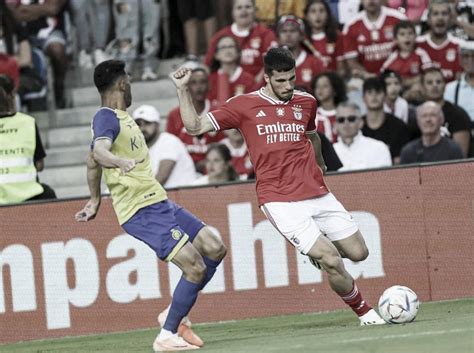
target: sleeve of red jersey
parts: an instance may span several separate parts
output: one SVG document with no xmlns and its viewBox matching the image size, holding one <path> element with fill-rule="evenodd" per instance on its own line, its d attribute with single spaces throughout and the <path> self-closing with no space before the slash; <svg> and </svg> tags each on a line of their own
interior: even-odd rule
<svg viewBox="0 0 474 353">
<path fill-rule="evenodd" d="M 277 38 L 275 34 L 272 30 L 268 30 L 265 34 L 263 39 L 262 46 L 263 52 L 265 53 L 270 49 L 273 47 L 279 46 L 278 45 Z"/>
<path fill-rule="evenodd" d="M 358 57 L 357 42 L 356 37 L 354 36 L 353 32 L 353 27 L 348 24 L 346 24 L 343 31 L 343 51 L 345 59 L 349 59 Z"/>
<path fill-rule="evenodd" d="M 239 128 L 241 124 L 240 109 L 246 109 L 242 107 L 242 102 L 240 102 L 240 107 L 238 101 L 239 101 L 238 97 L 231 98 L 224 104 L 216 110 L 211 111 L 206 115 L 212 124 L 216 131 L 230 129 L 235 128 Z"/>
<path fill-rule="evenodd" d="M 166 132 L 170 133 L 176 136 L 178 136 L 181 130 L 179 122 L 180 117 L 175 113 L 177 113 L 175 109 L 173 109 L 168 115 L 168 117 L 166 127 Z"/>
<path fill-rule="evenodd" d="M 335 44 L 335 57 L 337 61 L 343 61 L 344 59 L 344 44 L 343 37 L 342 33 L 338 33 Z"/>
</svg>

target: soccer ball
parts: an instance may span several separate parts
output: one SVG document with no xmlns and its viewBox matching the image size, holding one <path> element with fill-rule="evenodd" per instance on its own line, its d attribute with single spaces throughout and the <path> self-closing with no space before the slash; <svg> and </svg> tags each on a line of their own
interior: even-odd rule
<svg viewBox="0 0 474 353">
<path fill-rule="evenodd" d="M 397 285 L 389 288 L 384 291 L 379 300 L 378 306 L 381 317 L 387 322 L 397 324 L 410 322 L 414 320 L 418 312 L 420 302 L 419 301 L 415 292 L 409 288 L 404 286 Z"/>
</svg>

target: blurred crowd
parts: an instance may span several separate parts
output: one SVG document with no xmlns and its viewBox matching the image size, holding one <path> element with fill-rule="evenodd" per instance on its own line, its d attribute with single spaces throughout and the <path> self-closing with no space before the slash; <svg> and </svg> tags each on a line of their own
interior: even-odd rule
<svg viewBox="0 0 474 353">
<path fill-rule="evenodd" d="M 438 0 L 176 0 L 0 0 L 0 73 L 11 76 L 18 93 L 17 107 L 29 107 L 28 102 L 44 96 L 47 85 L 46 62 L 50 62 L 56 108 L 66 107 L 65 80 L 67 69 L 75 65 L 88 70 L 108 58 L 124 59 L 130 71 L 139 69 L 138 80 L 156 80 L 160 58 L 183 56 L 183 64 L 192 69 L 190 88 L 194 106 L 201 116 L 223 104 L 230 97 L 260 89 L 264 84 L 262 59 L 268 48 L 285 45 L 293 54 L 296 62 L 296 88 L 314 95 L 318 101 L 316 125 L 323 142 L 323 150 L 330 171 L 344 171 L 404 164 L 460 159 L 474 156 L 474 1 Z M 182 124 L 178 106 L 170 112 L 159 112 L 160 107 L 141 106 L 132 113 L 144 134 L 151 153 L 157 179 L 166 187 L 215 183 L 253 178 L 254 174 L 245 142 L 238 131 L 234 130 L 194 137 L 187 134 Z M 160 116 L 167 115 L 165 125 Z"/>
</svg>

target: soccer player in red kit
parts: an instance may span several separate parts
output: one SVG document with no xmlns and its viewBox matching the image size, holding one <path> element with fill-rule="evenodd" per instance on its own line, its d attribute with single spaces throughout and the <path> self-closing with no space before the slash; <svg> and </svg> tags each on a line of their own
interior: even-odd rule
<svg viewBox="0 0 474 353">
<path fill-rule="evenodd" d="M 264 57 L 264 78 L 266 86 L 257 91 L 231 98 L 220 108 L 201 117 L 195 111 L 187 86 L 191 72 L 183 67 L 170 75 L 176 86 L 184 125 L 190 134 L 197 135 L 211 131 L 236 128 L 240 130 L 246 141 L 255 171 L 257 195 L 261 210 L 284 237 L 303 254 L 308 256 L 315 264 L 319 264 L 327 273 L 330 286 L 359 317 L 361 325 L 384 324 L 384 320 L 364 301 L 353 279 L 344 266 L 340 253 L 353 261 L 363 261 L 369 254 L 361 233 L 351 216 L 329 191 L 323 179 L 323 172 L 326 168 L 321 152 L 319 139 L 315 126 L 316 100 L 311 95 L 295 90 L 295 61 L 290 51 L 284 48 L 272 48 Z"/>
</svg>

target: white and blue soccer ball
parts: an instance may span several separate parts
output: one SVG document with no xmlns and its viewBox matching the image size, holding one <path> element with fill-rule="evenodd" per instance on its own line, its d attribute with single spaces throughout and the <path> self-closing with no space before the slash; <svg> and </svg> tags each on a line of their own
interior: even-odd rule
<svg viewBox="0 0 474 353">
<path fill-rule="evenodd" d="M 379 308 L 379 313 L 382 318 L 389 323 L 398 324 L 412 322 L 416 317 L 420 303 L 415 292 L 409 288 L 404 286 L 397 285 L 388 288 L 384 291 L 379 300 L 378 306 Z"/>
</svg>

